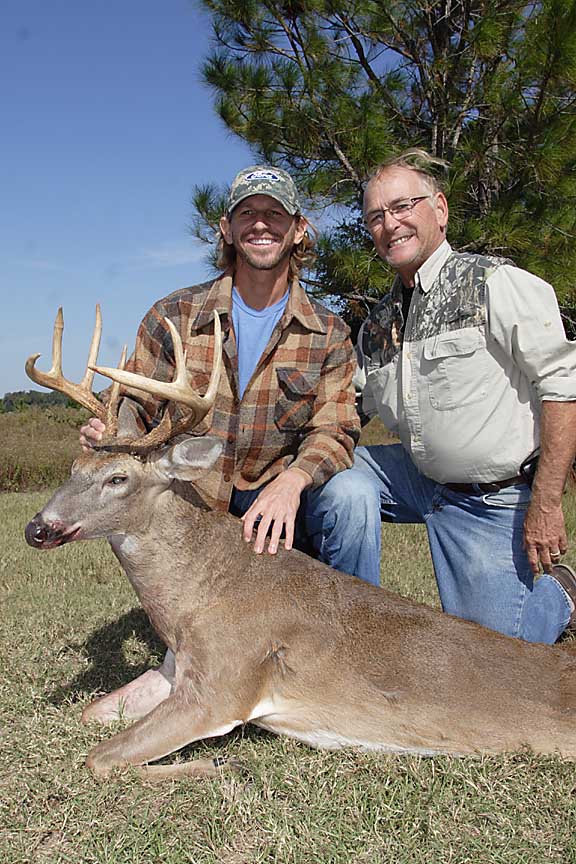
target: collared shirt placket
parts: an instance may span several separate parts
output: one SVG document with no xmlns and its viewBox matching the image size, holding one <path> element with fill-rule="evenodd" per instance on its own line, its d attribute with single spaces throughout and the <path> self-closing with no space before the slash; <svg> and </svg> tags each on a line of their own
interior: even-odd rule
<svg viewBox="0 0 576 864">
<path fill-rule="evenodd" d="M 233 480 L 236 468 L 238 430 L 240 419 L 240 412 L 238 405 L 237 349 L 233 330 L 231 323 L 228 328 L 223 348 L 224 355 L 227 359 L 231 394 L 234 408 L 228 417 L 228 427 L 225 442 L 220 486 L 218 492 L 218 498 L 221 507 L 226 501 L 228 506 L 233 490 Z"/>
<path fill-rule="evenodd" d="M 414 343 L 404 342 L 402 354 L 402 375 L 401 379 L 402 399 L 404 418 L 410 433 L 410 447 L 414 454 L 423 455 L 421 432 L 422 425 L 419 399 L 417 371 L 419 356 Z"/>
<path fill-rule="evenodd" d="M 414 308 L 418 301 L 422 290 L 419 281 L 417 280 L 404 330 L 404 337 L 402 353 L 402 374 L 401 378 L 402 398 L 402 406 L 405 420 L 410 433 L 410 446 L 413 453 L 418 456 L 424 456 L 421 431 L 422 427 L 422 422 L 420 406 L 420 396 L 418 388 L 418 373 L 420 362 L 420 354 L 417 343 L 411 341 L 411 336 L 414 317 Z"/>
</svg>

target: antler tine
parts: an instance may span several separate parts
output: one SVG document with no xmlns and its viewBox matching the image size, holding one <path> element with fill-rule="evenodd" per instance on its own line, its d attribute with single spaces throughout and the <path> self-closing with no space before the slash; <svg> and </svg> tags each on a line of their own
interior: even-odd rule
<svg viewBox="0 0 576 864">
<path fill-rule="evenodd" d="M 189 385 L 186 367 L 186 354 L 183 350 L 181 337 L 172 321 L 166 318 L 165 319 L 172 336 L 175 354 L 176 370 L 176 375 L 172 383 L 179 389 L 180 395 L 171 397 L 188 407 L 197 408 L 207 404 L 208 408 L 205 413 L 209 410 L 213 403 L 217 392 L 222 364 L 222 335 L 219 315 L 215 312 L 214 321 L 214 347 L 213 351 L 214 361 L 208 388 L 204 397 L 200 397 Z"/>
<path fill-rule="evenodd" d="M 52 350 L 52 364 L 51 368 L 47 374 L 62 377 L 62 340 L 64 325 L 62 305 L 58 309 L 53 331 Z"/>
<path fill-rule="evenodd" d="M 95 373 L 92 368 L 96 364 L 100 345 L 102 328 L 102 318 L 100 305 L 96 303 L 96 316 L 95 325 L 90 346 L 86 370 L 80 386 L 90 391 L 92 390 L 92 386 Z"/>
<path fill-rule="evenodd" d="M 213 355 L 214 359 L 212 371 L 207 390 L 204 397 L 210 408 L 215 400 L 218 389 L 222 368 L 223 361 L 222 348 L 223 342 L 220 318 L 217 312 L 214 313 L 214 338 Z"/>
<path fill-rule="evenodd" d="M 207 392 L 204 397 L 200 396 L 190 387 L 186 370 L 186 357 L 180 336 L 172 321 L 164 318 L 173 338 L 175 361 L 175 373 L 173 382 L 163 382 L 123 370 L 97 366 L 92 367 L 99 373 L 125 386 L 139 390 L 166 400 L 177 402 L 192 409 L 186 420 L 189 426 L 196 425 L 209 411 L 215 400 L 222 364 L 221 350 L 222 346 L 221 326 L 218 314 L 215 313 L 214 333 L 215 337 L 214 352 L 215 360 Z"/>
<path fill-rule="evenodd" d="M 117 382 L 163 398 L 176 401 L 186 405 L 190 410 L 176 421 L 172 420 L 171 412 L 166 410 L 158 426 L 144 436 L 131 439 L 117 438 L 113 440 L 108 435 L 97 445 L 96 449 L 145 455 L 198 424 L 211 408 L 215 400 L 222 366 L 222 337 L 219 316 L 215 312 L 214 337 L 214 363 L 206 395 L 201 397 L 192 390 L 188 384 L 186 370 L 186 357 L 179 334 L 171 321 L 165 319 L 173 339 L 175 359 L 175 372 L 173 382 L 160 382 L 118 369 L 103 367 L 95 367 L 96 371 Z"/>
<path fill-rule="evenodd" d="M 28 357 L 25 366 L 26 373 L 32 381 L 51 390 L 61 392 L 80 404 L 105 423 L 106 411 L 104 406 L 91 391 L 91 381 L 89 386 L 86 374 L 81 384 L 76 384 L 64 378 L 62 371 L 62 337 L 64 326 L 62 307 L 59 307 L 54 326 L 52 349 L 52 367 L 46 374 L 35 368 L 36 361 L 41 356 L 39 352 Z M 99 344 L 99 333 L 98 329 L 99 309 L 97 306 L 96 323 L 91 345 L 90 356 L 96 358 Z"/>
<path fill-rule="evenodd" d="M 107 436 L 115 436 L 118 431 L 118 418 L 121 386 L 118 382 L 114 382 L 110 390 L 110 395 L 107 406 L 107 415 L 105 424 Z M 124 370 L 127 356 L 127 346 L 124 344 L 118 367 L 120 370 Z M 93 378 L 95 373 L 94 370 L 90 370 Z"/>
</svg>

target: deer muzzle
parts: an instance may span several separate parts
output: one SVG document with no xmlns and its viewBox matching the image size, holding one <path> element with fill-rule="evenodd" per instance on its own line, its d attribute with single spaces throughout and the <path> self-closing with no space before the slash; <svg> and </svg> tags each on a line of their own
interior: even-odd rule
<svg viewBox="0 0 576 864">
<path fill-rule="evenodd" d="M 37 513 L 34 517 L 28 524 L 25 529 L 25 538 L 28 544 L 33 547 L 39 549 L 50 549 L 60 546 L 77 538 L 80 528 L 78 524 L 71 526 L 67 526 L 63 523 L 58 521 L 48 522 L 44 520 L 41 513 Z"/>
</svg>

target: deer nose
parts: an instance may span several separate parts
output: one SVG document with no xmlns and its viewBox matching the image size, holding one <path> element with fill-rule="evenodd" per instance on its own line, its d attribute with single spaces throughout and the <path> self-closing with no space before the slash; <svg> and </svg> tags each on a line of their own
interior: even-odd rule
<svg viewBox="0 0 576 864">
<path fill-rule="evenodd" d="M 41 546 L 49 539 L 52 532 L 49 526 L 45 523 L 40 514 L 37 514 L 28 524 L 25 529 L 25 538 L 28 544 L 33 547 L 37 547 Z"/>
</svg>

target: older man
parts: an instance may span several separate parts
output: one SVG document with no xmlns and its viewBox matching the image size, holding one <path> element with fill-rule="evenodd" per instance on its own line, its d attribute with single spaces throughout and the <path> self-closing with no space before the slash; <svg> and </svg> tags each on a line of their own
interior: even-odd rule
<svg viewBox="0 0 576 864">
<path fill-rule="evenodd" d="M 339 566 L 374 582 L 380 570 L 380 518 L 426 524 L 443 610 L 528 641 L 554 642 L 576 614 L 576 577 L 570 567 L 557 563 L 568 547 L 561 500 L 565 482 L 576 451 L 576 347 L 566 340 L 553 288 L 541 279 L 500 258 L 454 252 L 447 241 L 448 203 L 433 173 L 436 161 L 425 152 L 413 150 L 380 166 L 366 186 L 363 217 L 379 254 L 398 274 L 390 293 L 377 305 L 361 330 L 358 349 L 365 382 L 364 411 L 380 415 L 387 428 L 399 434 L 401 445 L 358 447 L 354 468 L 335 478 L 323 500 L 326 519 L 335 502 L 350 501 L 349 515 L 363 540 Z M 533 456 L 539 448 L 539 464 L 532 478 Z M 534 580 L 541 567 L 545 574 Z"/>
<path fill-rule="evenodd" d="M 243 518 L 243 535 L 258 553 L 276 553 L 282 534 L 286 545 L 313 548 L 322 560 L 339 569 L 341 552 L 348 547 L 346 520 L 330 526 L 331 544 L 325 543 L 323 523 L 316 518 L 315 502 L 319 491 L 333 476 L 352 464 L 352 451 L 359 432 L 352 376 L 357 365 L 347 326 L 334 313 L 308 297 L 297 279 L 301 267 L 310 261 L 314 241 L 300 207 L 297 189 L 291 177 L 283 170 L 269 166 L 253 166 L 240 172 L 232 183 L 226 212 L 220 223 L 220 262 L 224 272 L 218 279 L 177 291 L 155 304 L 142 321 L 128 369 L 161 380 L 172 380 L 174 369 L 172 342 L 165 320 L 171 319 L 182 334 L 191 386 L 203 393 L 207 385 L 212 364 L 214 313 L 221 315 L 224 338 L 224 369 L 214 407 L 193 434 L 208 432 L 221 438 L 225 448 L 217 464 L 193 485 L 209 507 L 230 511 Z M 168 655 L 162 670 L 153 670 L 87 708 L 84 718 L 105 721 L 116 718 L 121 707 L 126 716 L 136 717 L 145 713 L 169 694 L 173 659 Z M 122 409 L 135 412 L 143 429 L 153 427 L 164 407 L 158 400 L 133 393 Z M 105 426 L 94 417 L 81 431 L 81 442 L 86 448 L 101 439 Z"/>
</svg>

